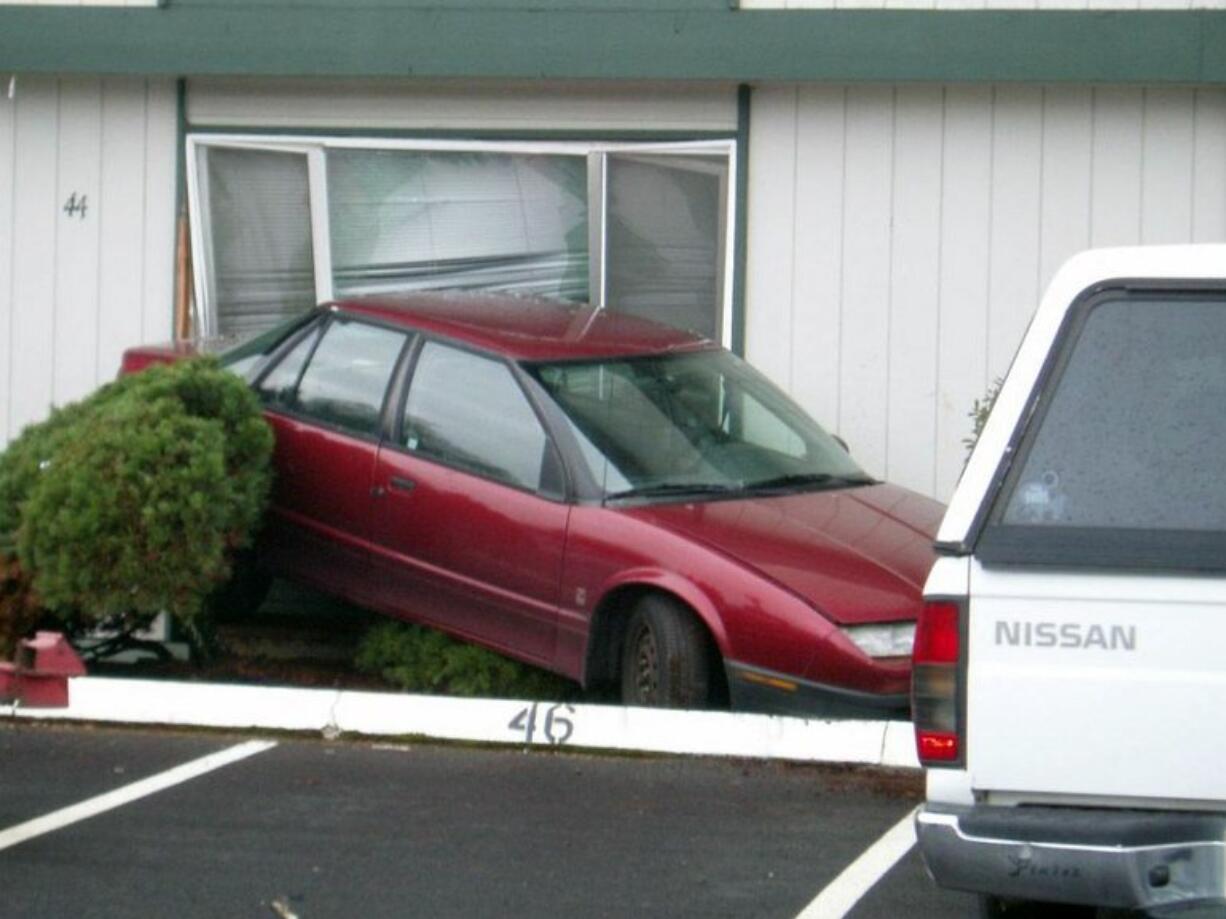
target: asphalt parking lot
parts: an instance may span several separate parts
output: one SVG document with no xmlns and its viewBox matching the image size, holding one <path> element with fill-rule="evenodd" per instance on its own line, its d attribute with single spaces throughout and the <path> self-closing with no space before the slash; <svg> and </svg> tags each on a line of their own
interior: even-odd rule
<svg viewBox="0 0 1226 919">
<path fill-rule="evenodd" d="M 818 915 L 866 917 L 974 915 L 971 898 L 938 891 L 928 882 L 913 849 L 845 909 L 815 898 L 841 883 L 839 903 L 848 899 L 842 874 L 919 803 L 915 774 L 701 758 L 613 756 L 431 745 L 397 745 L 281 738 L 274 743 L 221 735 L 0 723 L 0 913 L 6 916 L 247 916 L 316 917 L 363 916 L 789 917 Z"/>
</svg>

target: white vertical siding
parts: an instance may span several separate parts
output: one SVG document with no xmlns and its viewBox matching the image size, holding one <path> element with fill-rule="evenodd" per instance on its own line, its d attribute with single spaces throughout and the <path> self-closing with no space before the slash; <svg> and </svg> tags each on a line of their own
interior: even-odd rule
<svg viewBox="0 0 1226 919">
<path fill-rule="evenodd" d="M 14 98 L 0 97 L 0 446 L 29 423 L 44 418 L 52 406 L 77 399 L 114 375 L 122 348 L 140 341 L 169 337 L 172 308 L 177 115 L 173 82 L 118 79 L 18 77 Z M 75 194 L 86 210 L 68 213 L 64 207 Z"/>
<path fill-rule="evenodd" d="M 792 367 L 790 386 L 810 412 L 822 418 L 839 416 L 842 318 L 840 314 L 843 277 L 843 240 L 846 104 L 842 88 L 804 88 L 796 94 L 797 125 L 792 153 L 796 194 L 786 195 L 794 212 L 792 224 L 796 257 L 789 279 L 788 296 L 777 301 L 758 322 L 770 324 L 786 344 L 798 337 L 801 345 L 787 348 Z M 769 211 L 763 214 L 759 232 L 768 240 L 778 231 Z M 769 145 L 757 145 L 757 134 L 751 131 L 751 151 Z M 747 234 L 751 243 L 757 236 L 752 227 Z M 806 291 L 808 298 L 798 298 L 795 291 Z M 751 309 L 746 318 L 755 317 Z"/>
<path fill-rule="evenodd" d="M 177 102 L 174 84 L 168 81 L 150 83 L 147 89 L 144 127 L 145 161 L 143 196 L 144 218 L 143 237 L 144 261 L 142 303 L 142 342 L 165 341 L 173 336 L 174 261 L 176 248 L 176 218 L 174 207 L 176 186 Z"/>
<path fill-rule="evenodd" d="M 1214 89 L 1043 87 L 828 87 L 755 89 L 750 154 L 747 350 L 750 359 L 793 393 L 822 423 L 844 435 L 869 471 L 941 498 L 948 497 L 962 466 L 972 404 L 1006 369 L 1044 286 L 1064 259 L 1087 246 L 1151 242 L 1226 241 L 1226 92 Z"/>
<path fill-rule="evenodd" d="M 935 456 L 919 457 L 911 464 L 899 462 L 908 452 L 904 445 L 932 440 L 936 427 L 937 365 L 930 358 L 937 348 L 939 325 L 941 239 L 931 229 L 939 224 L 942 206 L 943 132 L 944 91 L 939 87 L 899 87 L 895 106 L 893 157 L 893 229 L 888 270 L 889 285 L 889 346 L 887 372 L 886 413 L 887 435 L 883 472 L 892 480 L 921 491 L 930 492 L 935 475 Z"/>
<path fill-rule="evenodd" d="M 890 295 L 889 278 L 892 210 L 893 90 L 887 85 L 848 88 L 845 120 L 844 229 L 841 301 L 844 310 L 840 321 L 842 352 L 839 385 L 839 430 L 873 468 L 882 468 L 885 461 L 886 415 L 871 408 L 888 395 L 888 358 Z"/>
<path fill-rule="evenodd" d="M 27 80 L 13 99 L 16 152 L 13 178 L 14 194 L 12 277 L 10 357 L 9 435 L 45 415 L 53 400 L 56 235 L 57 224 L 60 217 L 56 176 L 59 147 L 59 92 L 55 82 Z"/>
<path fill-rule="evenodd" d="M 1094 164 L 1092 179 L 1094 186 L 1091 193 L 1091 245 L 1098 247 L 1136 244 L 1140 242 L 1141 220 L 1141 175 L 1144 163 L 1143 144 L 1144 134 L 1144 91 L 1136 88 L 1105 88 L 1095 90 L 1092 160 Z"/>
<path fill-rule="evenodd" d="M 1145 92 L 1142 185 L 1141 235 L 1144 243 L 1166 243 L 1189 241 L 1192 237 L 1193 166 L 1195 158 L 1194 126 L 1195 110 L 1193 93 L 1178 89 L 1152 89 Z"/>
<path fill-rule="evenodd" d="M 118 365 L 123 349 L 135 342 L 150 340 L 143 333 L 143 281 L 146 257 L 145 232 L 145 173 L 146 145 L 145 130 L 133 130 L 133 125 L 144 126 L 147 101 L 144 81 L 125 78 L 107 78 L 102 85 L 102 166 L 99 193 L 99 231 L 104 240 L 127 240 L 127 245 L 109 245 L 106 258 L 100 260 L 98 281 L 99 301 L 96 365 L 104 376 Z"/>
<path fill-rule="evenodd" d="M 1193 239 L 1197 242 L 1219 241 L 1226 238 L 1226 93 L 1211 91 L 1198 91 L 1195 96 L 1195 118 L 1194 125 L 1196 137 L 1193 182 Z"/>
<path fill-rule="evenodd" d="M 987 297 L 986 354 L 987 366 L 994 375 L 1007 366 L 1041 293 L 1039 273 L 1036 269 L 1039 257 L 1042 174 L 1041 152 L 1043 139 L 1041 99 L 1042 90 L 1036 87 L 997 87 L 993 104 L 990 262 Z"/>
<path fill-rule="evenodd" d="M 771 144 L 756 144 L 757 133 L 751 136 L 748 176 L 749 187 L 761 189 L 747 216 L 749 246 L 758 238 L 795 240 L 795 245 L 765 247 L 757 252 L 754 283 L 755 293 L 763 308 L 746 313 L 746 336 L 779 358 L 772 370 L 777 381 L 792 389 L 794 385 L 794 354 L 789 345 L 791 328 L 799 321 L 791 312 L 794 303 L 795 265 L 809 257 L 811 246 L 807 238 L 802 242 L 798 228 L 798 201 L 797 131 L 801 123 L 797 116 L 797 97 L 794 91 L 773 94 L 754 104 L 754 113 L 778 128 L 771 135 Z M 809 340 L 815 345 L 823 340 L 815 333 Z"/>
<path fill-rule="evenodd" d="M 101 85 L 99 80 L 77 79 L 60 81 L 58 164 L 54 199 L 62 209 L 57 213 L 52 332 L 54 341 L 52 399 L 57 405 L 76 400 L 92 390 L 97 379 L 98 291 L 100 204 L 98 191 L 101 173 Z M 62 210 L 69 200 L 76 200 L 84 209 L 70 215 Z"/>
<path fill-rule="evenodd" d="M 1082 87 L 1047 91 L 1043 94 L 1041 130 L 1042 134 L 1041 235 L 1039 275 L 1044 285 L 1071 253 L 1090 247 L 1091 191 L 1103 195 L 1113 193 L 1109 187 L 1092 188 L 1092 134 L 1094 110 L 1091 90 Z"/>
<path fill-rule="evenodd" d="M 12 261 L 14 245 L 14 182 L 16 139 L 14 106 L 0 102 L 0 444 L 4 444 L 9 426 L 13 388 L 11 372 L 13 313 L 12 307 L 13 285 Z"/>
<path fill-rule="evenodd" d="M 936 444 L 958 444 L 965 431 L 965 416 L 969 404 L 953 394 L 980 391 L 987 376 L 986 369 L 992 174 L 992 91 L 990 87 L 950 87 L 946 92 L 940 223 L 932 229 L 940 236 L 940 299 L 938 307 Z M 961 469 L 958 451 L 946 449 L 935 452 L 936 479 L 933 490 L 940 495 L 951 490 Z M 899 450 L 931 449 L 929 440 L 913 444 L 899 444 Z"/>
</svg>

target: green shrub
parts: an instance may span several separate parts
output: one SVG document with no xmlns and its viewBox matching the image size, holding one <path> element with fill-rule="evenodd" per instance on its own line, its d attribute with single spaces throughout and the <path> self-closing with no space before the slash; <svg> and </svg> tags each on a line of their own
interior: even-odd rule
<svg viewBox="0 0 1226 919">
<path fill-rule="evenodd" d="M 548 672 L 519 663 L 481 647 L 456 640 L 439 631 L 415 625 L 389 621 L 376 626 L 362 638 L 354 662 L 359 670 L 376 674 L 404 691 L 483 697 L 522 698 L 538 700 L 564 699 L 573 696 L 577 690 L 576 684 Z"/>
<path fill-rule="evenodd" d="M 17 532 L 21 521 L 21 507 L 28 498 L 39 477 L 40 468 L 48 464 L 63 442 L 69 437 L 75 424 L 88 414 L 86 403 L 75 403 L 56 410 L 43 423 L 27 426 L 0 456 L 0 555 L 15 557 Z"/>
<path fill-rule="evenodd" d="M 995 378 L 983 397 L 974 399 L 971 410 L 967 413 L 972 420 L 972 433 L 962 441 L 967 450 L 968 459 L 980 436 L 1003 384 L 1003 378 Z"/>
<path fill-rule="evenodd" d="M 205 596 L 226 579 L 234 551 L 249 544 L 261 518 L 271 481 L 272 434 L 262 417 L 258 401 L 243 382 L 208 359 L 155 367 L 107 385 L 83 401 L 54 413 L 47 421 L 29 428 L 0 456 L 0 559 L 16 561 L 38 604 L 70 626 L 117 618 L 129 626 L 165 611 L 188 624 L 200 613 Z"/>
</svg>

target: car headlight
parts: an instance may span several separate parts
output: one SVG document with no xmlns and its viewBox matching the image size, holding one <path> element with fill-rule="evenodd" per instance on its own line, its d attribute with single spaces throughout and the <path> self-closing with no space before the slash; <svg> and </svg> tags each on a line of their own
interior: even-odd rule
<svg viewBox="0 0 1226 919">
<path fill-rule="evenodd" d="M 911 656 L 916 627 L 914 621 L 841 627 L 840 631 L 864 653 L 871 658 L 886 658 Z"/>
</svg>

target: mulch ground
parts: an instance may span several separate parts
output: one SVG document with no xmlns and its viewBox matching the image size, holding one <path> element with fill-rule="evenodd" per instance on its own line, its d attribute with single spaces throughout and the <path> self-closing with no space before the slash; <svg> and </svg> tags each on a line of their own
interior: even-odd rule
<svg viewBox="0 0 1226 919">
<path fill-rule="evenodd" d="M 375 675 L 358 672 L 352 662 L 362 634 L 382 617 L 301 586 L 278 581 L 256 615 L 218 626 L 218 650 L 207 659 L 161 661 L 150 656 L 132 663 L 96 662 L 89 664 L 90 674 L 103 676 L 249 684 L 393 691 L 393 687 Z"/>
</svg>

